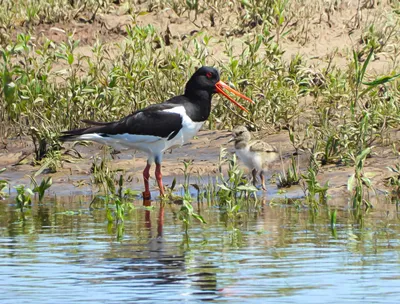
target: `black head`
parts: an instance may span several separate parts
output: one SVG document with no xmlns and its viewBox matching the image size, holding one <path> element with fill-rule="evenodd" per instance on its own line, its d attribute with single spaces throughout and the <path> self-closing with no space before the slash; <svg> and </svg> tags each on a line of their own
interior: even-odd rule
<svg viewBox="0 0 400 304">
<path fill-rule="evenodd" d="M 224 89 L 252 103 L 255 103 L 246 96 L 235 90 L 220 80 L 220 76 L 218 71 L 211 67 L 203 66 L 196 71 L 189 80 L 186 85 L 185 91 L 185 95 L 193 100 L 206 100 L 211 103 L 212 94 L 217 93 L 221 94 L 224 96 L 234 104 L 243 110 L 247 111 L 245 108 L 229 96 L 224 90 Z"/>
<path fill-rule="evenodd" d="M 195 91 L 199 90 L 208 92 L 210 94 L 216 93 L 216 85 L 220 80 L 220 76 L 218 70 L 212 67 L 204 66 L 196 71 L 191 77 L 186 85 L 185 94 Z"/>
</svg>

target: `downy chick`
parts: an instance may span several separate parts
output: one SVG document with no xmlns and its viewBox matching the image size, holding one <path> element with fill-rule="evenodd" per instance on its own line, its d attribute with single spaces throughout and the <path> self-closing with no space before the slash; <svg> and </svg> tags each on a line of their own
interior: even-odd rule
<svg viewBox="0 0 400 304">
<path fill-rule="evenodd" d="M 264 173 L 265 169 L 268 165 L 270 163 L 277 159 L 279 155 L 277 148 L 265 142 L 258 140 L 251 141 L 251 135 L 247 128 L 243 126 L 238 126 L 232 131 L 233 137 L 230 141 L 234 141 L 234 145 L 236 154 L 247 167 L 251 170 L 253 178 L 253 185 L 256 186 L 257 178 L 257 174 L 259 174 L 261 181 L 262 189 L 266 191 Z"/>
</svg>

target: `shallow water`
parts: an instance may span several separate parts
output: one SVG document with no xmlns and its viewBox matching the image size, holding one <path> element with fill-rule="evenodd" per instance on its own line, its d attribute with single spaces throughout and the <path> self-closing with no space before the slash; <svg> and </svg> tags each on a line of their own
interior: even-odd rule
<svg viewBox="0 0 400 304">
<path fill-rule="evenodd" d="M 140 201 L 135 203 L 135 209 L 129 211 L 123 224 L 108 224 L 104 210 L 89 210 L 87 201 L 72 198 L 72 202 L 48 202 L 44 204 L 35 204 L 22 215 L 11 202 L 0 202 L 0 277 L 1 303 L 86 303 L 189 302 L 200 301 L 261 303 L 267 301 L 275 303 L 332 303 L 339 302 L 400 303 L 400 214 L 392 204 L 369 212 L 360 218 L 348 210 L 338 210 L 336 229 L 331 228 L 327 209 L 317 214 L 291 207 L 264 206 L 259 210 L 242 217 L 234 223 L 228 220 L 215 208 L 193 204 L 207 221 L 206 226 L 193 221 L 187 236 L 176 214 L 181 206 L 167 205 L 161 210 L 159 202 L 153 202 L 154 210 L 145 210 Z"/>
</svg>

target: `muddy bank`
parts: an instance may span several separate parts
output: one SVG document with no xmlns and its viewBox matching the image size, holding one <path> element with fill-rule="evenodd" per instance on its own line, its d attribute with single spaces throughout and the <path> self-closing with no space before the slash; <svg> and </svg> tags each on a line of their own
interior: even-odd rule
<svg viewBox="0 0 400 304">
<path fill-rule="evenodd" d="M 178 183 L 183 182 L 183 161 L 193 160 L 193 164 L 190 167 L 191 179 L 193 183 L 207 183 L 209 178 L 215 177 L 218 173 L 218 160 L 221 147 L 226 148 L 228 152 L 234 153 L 233 144 L 228 142 L 231 133 L 227 131 L 208 131 L 204 130 L 199 132 L 198 136 L 184 146 L 165 153 L 162 168 L 164 183 L 169 186 L 176 177 Z M 102 146 L 97 144 L 91 144 L 87 146 L 78 146 L 77 148 L 83 159 L 77 159 L 68 158 L 72 161 L 63 161 L 62 166 L 55 174 L 41 174 L 36 178 L 39 180 L 52 175 L 53 183 L 48 195 L 66 196 L 77 195 L 90 195 L 98 191 L 91 181 L 91 167 L 94 159 L 104 155 Z M 1 177 L 9 181 L 12 193 L 14 185 L 23 184 L 29 185 L 30 181 L 28 175 L 33 175 L 41 167 L 33 164 L 33 144 L 26 138 L 22 139 L 8 139 L 0 151 L 0 167 L 6 167 L 6 171 L 2 173 Z M 288 197 L 295 198 L 305 195 L 299 186 L 283 189 L 277 188 L 273 174 L 287 170 L 295 150 L 289 140 L 287 132 L 282 132 L 278 134 L 268 135 L 257 134 L 259 137 L 278 147 L 282 153 L 282 162 L 279 160 L 270 165 L 270 169 L 267 174 L 267 193 L 259 191 L 258 195 L 268 201 L 278 197 Z M 390 190 L 386 186 L 386 180 L 392 173 L 386 167 L 395 165 L 398 158 L 390 145 L 386 147 L 375 147 L 371 158 L 366 159 L 365 173 L 371 180 L 376 189 L 378 195 Z M 317 178 L 322 185 L 329 180 L 329 186 L 330 204 L 347 205 L 349 194 L 347 190 L 347 180 L 354 171 L 353 167 L 341 165 L 322 166 Z M 127 151 L 107 156 L 111 158 L 109 164 L 114 169 L 121 169 L 125 171 L 126 179 L 132 179 L 125 186 L 134 190 L 143 191 L 142 171 L 146 164 L 146 155 L 140 152 Z M 308 165 L 309 155 L 304 151 L 298 158 L 301 172 L 305 172 Z M 156 184 L 153 173 L 151 183 L 154 193 L 153 198 L 157 195 Z M 242 168 L 248 173 L 243 164 L 239 161 Z M 72 145 L 66 143 L 63 147 L 67 148 Z"/>
</svg>

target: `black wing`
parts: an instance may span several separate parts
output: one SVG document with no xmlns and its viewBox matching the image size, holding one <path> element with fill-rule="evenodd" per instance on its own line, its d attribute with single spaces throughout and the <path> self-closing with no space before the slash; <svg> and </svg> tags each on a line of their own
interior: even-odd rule
<svg viewBox="0 0 400 304">
<path fill-rule="evenodd" d="M 118 121 L 105 123 L 90 121 L 83 121 L 95 126 L 93 126 L 81 129 L 77 129 L 63 132 L 64 135 L 59 138 L 63 141 L 68 140 L 74 140 L 74 138 L 82 134 L 97 133 L 103 136 L 129 133 L 127 134 L 146 135 L 150 135 L 170 139 L 174 138 L 181 128 L 182 126 L 182 117 L 180 114 L 171 112 L 164 111 L 179 106 L 176 104 L 163 103 L 153 105 L 141 110 L 136 111 Z"/>
</svg>

